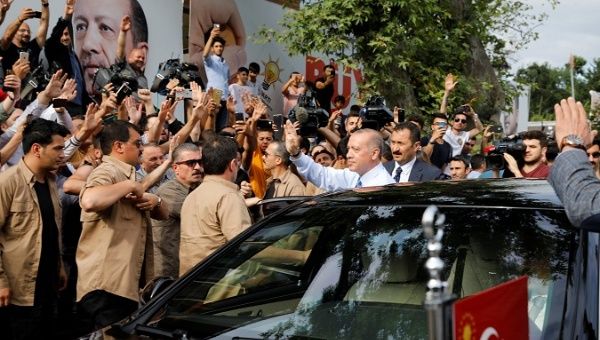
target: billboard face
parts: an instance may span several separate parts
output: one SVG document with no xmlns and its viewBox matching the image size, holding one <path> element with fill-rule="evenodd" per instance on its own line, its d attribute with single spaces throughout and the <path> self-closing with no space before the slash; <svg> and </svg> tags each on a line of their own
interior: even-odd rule
<svg viewBox="0 0 600 340">
<path fill-rule="evenodd" d="M 240 66 L 248 67 L 250 62 L 257 62 L 261 68 L 258 81 L 260 84 L 258 94 L 269 107 L 271 114 L 281 114 L 283 109 L 283 98 L 280 89 L 294 71 L 304 74 L 307 81 L 313 81 L 322 76 L 324 65 L 333 63 L 324 56 L 298 56 L 290 57 L 285 49 L 277 43 L 255 44 L 252 37 L 264 26 L 278 29 L 280 20 L 288 9 L 274 2 L 263 0 L 190 0 L 189 60 L 202 67 L 202 52 L 206 38 L 214 24 L 219 24 L 226 44 L 223 56 L 228 63 L 231 74 L 235 73 Z M 347 99 L 346 106 L 350 105 L 350 100 L 356 89 L 356 83 L 362 79 L 360 71 L 350 69 L 334 64 L 336 71 L 336 77 L 334 83 L 334 96 L 343 95 Z"/>
<path fill-rule="evenodd" d="M 181 55 L 182 47 L 182 5 L 180 0 L 143 1 L 139 0 L 78 0 L 75 6 L 72 20 L 73 26 L 73 42 L 75 50 L 83 68 L 86 87 L 90 91 L 94 72 L 100 67 L 107 67 L 116 62 L 117 39 L 119 34 L 121 19 L 126 15 L 131 16 L 132 28 L 127 34 L 126 45 L 126 56 L 135 47 L 142 47 L 146 54 L 146 76 L 152 80 L 160 62 L 172 57 Z M 21 8 L 32 8 L 39 11 L 40 5 L 39 0 L 22 0 L 13 3 L 6 16 L 5 25 L 18 18 Z M 64 2 L 51 1 L 48 36 L 58 19 L 64 12 Z M 39 24 L 39 19 L 31 19 L 27 21 L 31 28 L 33 38 L 37 35 Z"/>
</svg>

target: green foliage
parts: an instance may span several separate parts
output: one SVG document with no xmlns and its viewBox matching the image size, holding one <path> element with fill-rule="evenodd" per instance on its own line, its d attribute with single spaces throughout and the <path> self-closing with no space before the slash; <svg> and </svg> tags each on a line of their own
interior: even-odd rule
<svg viewBox="0 0 600 340">
<path fill-rule="evenodd" d="M 545 120 L 554 120 L 554 104 L 558 103 L 561 99 L 571 96 L 570 64 L 566 64 L 561 67 L 553 67 L 546 63 L 542 64 L 535 63 L 517 71 L 515 80 L 521 84 L 528 85 L 531 87 L 530 108 L 530 120 L 536 121 Z M 589 90 L 600 91 L 600 59 L 594 59 L 590 66 L 585 59 L 575 55 L 575 63 L 574 74 L 576 99 L 582 102 L 589 112 L 590 101 Z"/>
<path fill-rule="evenodd" d="M 505 107 L 507 102 L 504 96 L 502 79 L 508 71 L 507 55 L 514 49 L 521 47 L 536 37 L 534 29 L 544 17 L 527 14 L 531 6 L 517 0 L 419 0 L 316 0 L 305 1 L 300 10 L 288 10 L 281 22 L 282 30 L 278 31 L 267 27 L 263 28 L 258 37 L 261 41 L 273 40 L 285 46 L 291 55 L 304 55 L 320 53 L 335 59 L 337 63 L 362 68 L 364 81 L 359 87 L 363 94 L 379 93 L 385 96 L 390 106 L 397 105 L 407 108 L 409 112 L 423 111 L 430 112 L 437 110 L 443 93 L 443 80 L 445 75 L 451 72 L 459 76 L 460 83 L 451 101 L 451 107 L 471 101 L 480 112 L 492 114 Z M 547 0 L 554 4 L 557 0 Z"/>
</svg>

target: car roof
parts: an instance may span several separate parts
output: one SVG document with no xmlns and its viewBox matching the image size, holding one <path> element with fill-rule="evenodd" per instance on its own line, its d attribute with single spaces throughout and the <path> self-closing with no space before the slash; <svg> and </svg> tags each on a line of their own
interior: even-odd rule
<svg viewBox="0 0 600 340">
<path fill-rule="evenodd" d="M 440 207 L 474 207 L 563 210 L 563 206 L 553 189 L 546 180 L 538 179 L 493 179 L 489 180 L 436 181 L 420 183 L 403 183 L 377 187 L 371 187 L 347 190 L 321 195 L 310 200 L 307 204 L 379 205 L 426 206 L 434 204 Z"/>
</svg>

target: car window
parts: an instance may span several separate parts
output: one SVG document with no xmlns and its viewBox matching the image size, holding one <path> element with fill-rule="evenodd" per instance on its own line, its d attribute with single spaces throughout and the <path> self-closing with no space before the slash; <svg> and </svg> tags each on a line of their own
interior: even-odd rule
<svg viewBox="0 0 600 340">
<path fill-rule="evenodd" d="M 195 272 L 193 281 L 177 293 L 153 319 L 153 326 L 168 329 L 184 329 L 196 336 L 208 336 L 221 333 L 230 336 L 265 338 L 307 337 L 324 338 L 427 338 L 426 315 L 423 307 L 428 277 L 424 264 L 427 259 L 427 250 L 421 227 L 422 207 L 377 206 L 327 207 L 304 207 L 273 220 L 202 270 Z M 563 212 L 551 210 L 468 208 L 441 209 L 447 215 L 442 258 L 446 264 L 445 274 L 451 291 L 460 299 L 522 275 L 528 275 L 528 304 L 531 338 L 542 338 L 552 313 L 560 314 L 564 304 L 564 284 L 577 242 L 578 234 L 569 224 Z"/>
</svg>

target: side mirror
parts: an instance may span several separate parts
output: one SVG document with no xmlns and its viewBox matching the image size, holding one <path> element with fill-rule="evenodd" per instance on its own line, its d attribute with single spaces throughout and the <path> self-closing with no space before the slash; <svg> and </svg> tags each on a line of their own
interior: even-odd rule
<svg viewBox="0 0 600 340">
<path fill-rule="evenodd" d="M 163 291 L 172 284 L 176 280 L 171 277 L 166 277 L 158 277 L 153 279 L 149 282 L 140 290 L 139 299 L 141 305 L 145 305 L 152 299 Z"/>
</svg>

